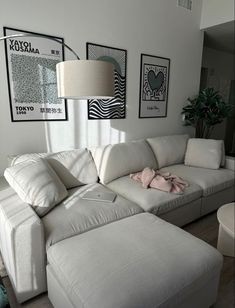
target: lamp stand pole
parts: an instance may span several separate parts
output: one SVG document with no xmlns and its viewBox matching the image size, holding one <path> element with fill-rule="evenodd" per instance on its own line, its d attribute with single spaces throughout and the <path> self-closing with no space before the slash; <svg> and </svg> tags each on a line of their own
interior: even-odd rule
<svg viewBox="0 0 235 308">
<path fill-rule="evenodd" d="M 33 34 L 27 33 L 23 33 L 21 34 L 16 34 L 0 37 L 0 41 L 3 40 L 12 39 L 10 38 L 25 37 L 36 37 L 45 38 L 50 40 L 55 41 L 60 44 L 67 48 L 68 50 L 74 54 L 78 61 L 79 60 L 80 60 L 79 56 L 77 54 L 73 49 L 63 42 L 56 38 L 40 34 Z"/>
</svg>

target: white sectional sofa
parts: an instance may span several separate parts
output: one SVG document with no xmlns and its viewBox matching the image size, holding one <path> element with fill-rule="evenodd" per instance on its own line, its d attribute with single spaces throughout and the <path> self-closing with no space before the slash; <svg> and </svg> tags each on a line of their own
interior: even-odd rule
<svg viewBox="0 0 235 308">
<path fill-rule="evenodd" d="M 47 290 L 50 299 L 56 308 L 69 307 L 120 307 L 124 308 L 139 307 L 208 307 L 216 301 L 217 290 L 222 262 L 222 257 L 215 249 L 178 228 L 216 209 L 221 205 L 234 200 L 234 165 L 231 159 L 223 157 L 223 150 L 219 143 L 210 143 L 201 150 L 202 162 L 189 153 L 195 149 L 189 143 L 187 135 L 176 135 L 148 139 L 96 148 L 91 150 L 76 150 L 50 154 L 27 154 L 14 157 L 5 173 L 7 179 L 12 186 L 0 192 L 0 248 L 8 274 L 19 302 L 23 302 Z M 146 189 L 129 177 L 129 173 L 140 172 L 145 166 L 173 173 L 188 181 L 189 185 L 182 194 L 173 194 L 150 188 Z M 81 198 L 87 190 L 100 191 L 113 191 L 118 195 L 113 203 L 86 200 Z M 210 169 L 197 166 L 208 163 Z M 46 176 L 45 167 L 50 171 Z"/>
</svg>

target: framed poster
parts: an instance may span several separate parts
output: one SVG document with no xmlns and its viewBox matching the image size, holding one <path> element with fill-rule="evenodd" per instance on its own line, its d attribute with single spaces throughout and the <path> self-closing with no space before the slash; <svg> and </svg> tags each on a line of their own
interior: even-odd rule
<svg viewBox="0 0 235 308">
<path fill-rule="evenodd" d="M 144 118 L 167 117 L 167 112 L 168 90 L 169 79 L 170 59 L 168 58 L 159 57 L 145 54 L 141 54 L 140 82 L 139 112 L 139 118 Z"/>
<path fill-rule="evenodd" d="M 54 41 L 44 38 L 30 36 L 28 37 L 18 37 L 5 40 L 6 61 L 11 115 L 12 122 L 29 121 L 63 121 L 67 120 L 67 105 L 65 100 L 57 98 L 56 68 L 56 64 L 64 60 L 64 46 Z M 38 34 L 31 32 L 4 27 L 4 36 L 23 33 Z M 54 37 L 62 42 L 63 38 Z"/>
<path fill-rule="evenodd" d="M 87 59 L 94 60 L 102 60 L 110 62 L 114 64 L 115 70 L 115 97 L 112 99 L 93 99 L 88 101 L 88 119 L 121 119 L 125 118 L 126 114 L 126 71 L 127 55 L 127 51 L 123 49 L 116 48 L 95 44 L 91 43 L 87 43 Z"/>
</svg>

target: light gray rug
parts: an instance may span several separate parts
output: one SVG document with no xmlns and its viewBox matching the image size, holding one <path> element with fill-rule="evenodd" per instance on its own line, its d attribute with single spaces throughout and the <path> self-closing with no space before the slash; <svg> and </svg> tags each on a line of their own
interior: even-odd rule
<svg viewBox="0 0 235 308">
<path fill-rule="evenodd" d="M 7 273 L 3 262 L 1 254 L 0 255 L 0 277 L 2 277 L 2 278 L 8 275 L 7 274 Z"/>
</svg>

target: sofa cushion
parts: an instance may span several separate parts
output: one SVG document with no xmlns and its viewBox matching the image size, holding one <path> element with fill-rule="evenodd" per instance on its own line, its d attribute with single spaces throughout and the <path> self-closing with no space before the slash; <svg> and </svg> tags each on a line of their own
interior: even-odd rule
<svg viewBox="0 0 235 308">
<path fill-rule="evenodd" d="M 185 155 L 185 162 L 184 160 L 185 165 L 196 167 L 215 169 L 219 169 L 220 165 L 225 163 L 224 162 L 224 142 L 221 140 L 204 139 L 198 138 L 190 138 L 188 141 L 187 147 Z"/>
<path fill-rule="evenodd" d="M 35 161 L 30 161 L 23 163 L 18 164 L 12 167 L 7 168 L 4 173 L 6 179 L 10 185 L 16 192 L 23 201 L 31 205 L 35 210 L 39 216 L 43 216 L 48 212 L 56 205 L 64 199 L 67 195 L 67 191 L 65 187 L 56 174 L 46 161 L 42 159 L 39 159 Z"/>
<path fill-rule="evenodd" d="M 147 189 L 143 188 L 141 183 L 135 181 L 128 176 L 126 176 L 110 182 L 107 186 L 112 190 L 142 207 L 144 210 L 152 213 L 158 215 L 168 212 L 184 205 L 201 197 L 202 191 L 200 187 L 196 184 L 192 184 L 186 188 L 183 194 L 177 194 L 165 192 L 155 189 L 151 188 Z"/>
<path fill-rule="evenodd" d="M 222 265 L 222 256 L 218 251 L 206 243 L 194 237 L 188 233 L 148 213 L 143 213 L 109 224 L 97 229 L 71 238 L 51 246 L 47 252 L 49 266 L 71 302 L 71 307 L 108 308 L 113 307 L 117 308 L 184 307 L 190 307 L 190 299 L 194 298 L 202 286 L 215 280 L 215 289 L 217 286 L 219 275 Z M 192 307 L 210 307 L 205 304 L 206 300 L 202 301 L 195 299 L 198 304 Z"/>
<path fill-rule="evenodd" d="M 136 141 L 116 144 L 98 148 L 92 152 L 97 168 L 101 183 L 106 184 L 113 180 L 131 173 L 137 172 L 147 167 L 153 168 L 157 168 L 156 160 L 152 151 L 150 147 L 147 142 L 143 140 Z"/>
<path fill-rule="evenodd" d="M 29 161 L 35 160 L 40 158 L 44 158 L 49 154 L 47 153 L 25 153 L 27 154 L 12 155 L 8 155 L 8 167 L 11 167 L 17 164 Z"/>
<path fill-rule="evenodd" d="M 193 167 L 183 165 L 179 164 L 181 165 L 176 165 L 163 168 L 161 171 L 174 173 L 190 182 L 190 183 L 194 183 L 200 186 L 203 190 L 203 195 L 206 196 L 210 195 L 228 188 L 234 186 L 234 172 L 230 170 L 222 168 L 216 170 L 203 168 Z"/>
<path fill-rule="evenodd" d="M 110 191 L 109 189 L 100 184 L 96 183 L 76 188 L 69 190 L 69 196 L 51 212 L 44 216 L 42 220 L 44 225 L 47 248 L 57 242 L 67 238 L 84 232 L 122 218 L 143 212 L 143 210 L 137 205 L 132 202 L 117 195 L 114 202 L 110 203 L 102 201 L 103 202 L 82 199 L 82 197 L 88 190 L 100 192 Z"/>
<path fill-rule="evenodd" d="M 188 139 L 190 137 L 187 135 L 172 135 L 168 136 L 163 136 L 152 138 L 148 138 L 147 140 L 151 147 L 156 157 L 156 159 L 158 163 L 158 167 L 160 168 L 166 166 L 183 162 Z"/>
<path fill-rule="evenodd" d="M 86 149 L 75 149 L 77 150 L 72 150 L 55 153 L 37 153 L 25 154 L 12 157 L 11 162 L 11 166 L 15 165 L 22 162 L 33 160 L 40 158 L 46 158 L 51 166 L 55 171 L 61 180 L 68 189 L 71 188 L 83 185 L 97 182 L 98 178 L 96 167 L 90 152 Z"/>
</svg>

